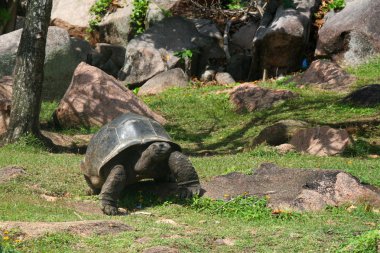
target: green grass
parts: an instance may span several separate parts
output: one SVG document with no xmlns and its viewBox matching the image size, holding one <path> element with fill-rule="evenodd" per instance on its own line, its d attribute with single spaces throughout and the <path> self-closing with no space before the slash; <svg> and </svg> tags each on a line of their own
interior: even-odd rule
<svg viewBox="0 0 380 253">
<path fill-rule="evenodd" d="M 373 252 L 380 241 L 377 232 L 380 224 L 379 210 L 363 205 L 354 209 L 344 206 L 339 208 L 329 207 L 319 212 L 274 214 L 264 205 L 266 200 L 241 196 L 227 203 L 205 199 L 196 199 L 183 203 L 173 200 L 159 200 L 143 195 L 142 210 L 151 214 L 108 217 L 95 213 L 86 213 L 75 208 L 76 204 L 88 203 L 97 206 L 97 197 L 85 196 L 86 185 L 79 168 L 83 155 L 67 154 L 54 154 L 45 149 L 38 140 L 25 136 L 19 143 L 0 148 L 0 167 L 11 166 L 23 166 L 26 170 L 26 175 L 0 185 L 0 221 L 65 221 L 106 219 L 123 221 L 134 229 L 117 235 L 95 235 L 84 237 L 67 233 L 50 233 L 39 238 L 18 242 L 14 236 L 6 241 L 0 241 L 0 245 L 6 245 L 7 251 L 0 252 L 94 252 L 141 252 L 149 247 L 161 245 L 176 248 L 183 252 Z M 228 88 L 219 86 L 199 87 L 194 86 L 183 89 L 171 89 L 157 96 L 143 97 L 144 101 L 153 109 L 163 114 L 169 122 L 165 127 L 175 141 L 182 145 L 197 170 L 202 182 L 212 177 L 236 171 L 249 174 L 255 171 L 261 163 L 270 162 L 289 168 L 302 168 L 339 169 L 350 173 L 363 182 L 380 187 L 380 172 L 379 159 L 368 158 L 368 154 L 379 154 L 378 144 L 372 144 L 373 140 L 380 140 L 380 127 L 376 124 L 361 128 L 354 137 L 358 141 L 343 156 L 327 157 L 317 157 L 293 152 L 283 155 L 276 152 L 274 148 L 262 145 L 252 150 L 248 144 L 263 128 L 283 119 L 295 119 L 307 121 L 314 125 L 333 124 L 379 117 L 379 107 L 371 108 L 353 107 L 339 102 L 344 95 L 309 89 L 300 89 L 280 81 L 259 84 L 265 87 L 287 89 L 299 94 L 298 98 L 278 104 L 273 108 L 251 113 L 245 112 L 238 114 L 229 101 L 228 95 L 220 92 Z M 358 86 L 379 81 L 379 60 L 374 60 L 367 64 L 348 71 L 358 76 Z M 45 102 L 42 106 L 41 121 L 48 123 L 58 103 Z M 129 195 L 120 203 L 129 210 L 134 209 L 141 195 Z M 56 130 L 68 134 L 97 132 L 97 129 L 83 129 Z M 58 197 L 56 202 L 47 202 L 41 194 Z M 224 245 L 216 242 L 223 239 L 228 240 L 234 245 Z M 166 219 L 176 223 L 170 224 L 159 222 Z"/>
</svg>

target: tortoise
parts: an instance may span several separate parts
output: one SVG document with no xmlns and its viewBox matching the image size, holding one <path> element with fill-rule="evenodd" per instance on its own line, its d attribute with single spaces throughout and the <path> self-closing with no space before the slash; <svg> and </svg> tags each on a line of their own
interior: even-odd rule
<svg viewBox="0 0 380 253">
<path fill-rule="evenodd" d="M 121 115 L 102 127 L 91 139 L 86 152 L 84 160 L 81 163 L 81 170 L 90 189 L 90 194 L 99 194 L 102 211 L 108 215 L 115 215 L 118 213 L 117 208 L 117 202 L 123 190 L 129 185 L 136 183 L 142 179 L 150 178 L 160 182 L 176 182 L 178 186 L 178 196 L 181 198 L 188 198 L 200 193 L 200 187 L 199 178 L 193 166 L 189 160 L 181 151 L 181 147 L 171 140 L 164 128 L 157 122 L 150 118 L 132 113 L 127 113 Z"/>
</svg>

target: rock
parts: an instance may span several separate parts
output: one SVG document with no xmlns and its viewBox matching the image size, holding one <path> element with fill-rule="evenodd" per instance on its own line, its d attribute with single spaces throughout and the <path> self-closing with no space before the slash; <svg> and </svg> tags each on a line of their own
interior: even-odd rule
<svg viewBox="0 0 380 253">
<path fill-rule="evenodd" d="M 298 86 L 303 85 L 311 85 L 311 86 L 326 90 L 345 91 L 349 89 L 352 84 L 356 81 L 355 77 L 349 74 L 344 70 L 337 64 L 329 60 L 322 59 L 313 61 L 310 66 L 305 72 L 298 76 L 290 80 L 291 81 L 296 82 Z"/>
<path fill-rule="evenodd" d="M 277 102 L 293 98 L 297 96 L 296 94 L 290 91 L 286 90 L 274 90 L 260 87 L 255 85 L 251 83 L 244 83 L 237 86 L 230 92 L 230 100 L 235 106 L 237 111 L 240 112 L 245 109 L 251 112 L 257 110 L 271 107 Z"/>
<path fill-rule="evenodd" d="M 80 236 L 107 235 L 112 235 L 121 233 L 132 230 L 133 228 L 120 221 L 100 220 L 89 220 L 87 221 L 81 221 L 59 222 L 26 222 L 10 221 L 0 222 L 0 228 L 7 230 L 15 230 L 20 231 L 21 239 L 25 240 L 40 237 L 48 233 L 57 233 L 62 232 L 75 234 Z"/>
<path fill-rule="evenodd" d="M 371 107 L 376 106 L 380 104 L 380 84 L 371 84 L 373 85 L 368 85 L 358 89 L 352 92 L 343 99 L 343 102 L 353 104 L 359 106 Z"/>
<path fill-rule="evenodd" d="M 253 141 L 252 146 L 256 146 L 260 144 L 265 142 L 269 145 L 276 146 L 282 144 L 287 143 L 295 133 L 301 129 L 305 129 L 305 128 L 309 127 L 309 124 L 303 121 L 293 120 L 282 120 L 274 124 L 263 129 L 259 134 Z"/>
<path fill-rule="evenodd" d="M 93 126 L 101 126 L 123 113 L 132 112 L 149 117 L 163 124 L 165 123 L 165 119 L 161 116 L 155 113 L 150 109 L 129 90 L 121 85 L 116 79 L 100 70 L 84 63 L 80 63 L 74 73 L 73 78 L 69 88 L 64 97 L 61 101 L 55 113 L 55 117 L 58 124 L 64 127 L 80 126 L 80 125 L 88 127 Z"/>
<path fill-rule="evenodd" d="M 112 45 L 105 43 L 97 43 L 94 51 L 89 55 L 87 63 L 98 68 L 102 70 L 108 74 L 113 76 L 117 79 L 118 73 L 123 66 L 124 65 L 125 55 L 126 50 L 124 46 Z"/>
<path fill-rule="evenodd" d="M 178 249 L 172 248 L 165 246 L 154 246 L 156 247 L 152 247 L 144 250 L 143 253 L 179 253 L 180 251 Z"/>
<path fill-rule="evenodd" d="M 71 78 L 75 68 L 81 60 L 86 60 L 81 58 L 82 54 L 80 53 L 72 47 L 72 43 L 66 30 L 56 27 L 49 27 L 47 39 L 44 74 L 44 80 L 42 94 L 43 100 L 61 99 L 71 81 Z M 7 75 L 12 75 L 15 64 L 17 51 L 22 31 L 21 29 L 16 31 L 0 36 L 0 77 Z"/>
<path fill-rule="evenodd" d="M 0 168 L 0 184 L 4 183 L 11 180 L 12 179 L 19 177 L 25 174 L 26 173 L 24 168 L 20 167 L 12 166 L 7 166 L 9 167 Z"/>
<path fill-rule="evenodd" d="M 213 47 L 213 41 L 199 33 L 192 22 L 180 17 L 165 18 L 163 21 L 157 23 L 146 31 L 145 33 L 133 39 L 128 43 L 126 53 L 125 64 L 119 74 L 119 79 L 131 85 L 140 84 L 146 81 L 157 74 L 173 68 L 180 63 L 180 59 L 174 56 L 175 52 L 180 52 L 184 50 L 192 50 L 193 54 L 192 61 L 192 73 L 197 71 L 201 66 L 204 68 L 209 56 L 209 49 Z M 195 60 L 197 51 L 201 57 L 199 60 Z"/>
<path fill-rule="evenodd" d="M 380 12 L 380 1 L 364 0 L 354 0 L 352 1 L 347 1 L 344 9 L 332 15 L 330 15 L 318 33 L 317 47 L 315 53 L 318 56 L 328 56 L 339 62 L 349 65 L 355 65 L 361 63 L 370 57 L 380 52 L 380 21 L 378 17 Z"/>
<path fill-rule="evenodd" d="M 269 206 L 274 209 L 284 210 L 288 209 L 302 211 L 311 211 L 322 210 L 328 205 L 338 206 L 350 203 L 361 203 L 366 202 L 374 206 L 380 206 L 380 189 L 362 184 L 356 178 L 345 172 L 337 170 L 295 169 L 280 168 L 273 164 L 263 164 L 251 175 L 247 175 L 235 172 L 222 176 L 218 176 L 201 186 L 205 191 L 204 196 L 211 198 L 224 200 L 224 195 L 228 194 L 233 197 L 246 193 L 260 197 L 267 196 Z"/>
<path fill-rule="evenodd" d="M 250 22 L 245 25 L 239 28 L 237 32 L 233 34 L 231 38 L 231 42 L 230 46 L 232 51 L 241 52 L 250 52 L 252 48 L 252 42 L 254 38 L 258 25 L 256 22 Z"/>
<path fill-rule="evenodd" d="M 293 151 L 296 151 L 295 147 L 293 145 L 286 143 L 276 146 L 275 145 L 275 149 L 281 154 L 285 154 Z"/>
<path fill-rule="evenodd" d="M 296 151 L 310 154 L 320 156 L 330 156 L 342 153 L 345 149 L 351 142 L 351 139 L 347 131 L 343 129 L 338 130 L 325 126 L 321 127 L 317 127 L 300 130 L 291 138 L 290 142 L 296 149 Z"/>
<path fill-rule="evenodd" d="M 52 143 L 56 146 L 55 148 L 59 150 L 57 151 L 64 152 L 70 152 L 84 154 L 86 151 L 89 142 L 92 136 L 93 135 L 65 135 L 61 134 L 42 130 L 41 132 L 43 136 L 44 136 L 52 141 Z"/>
<path fill-rule="evenodd" d="M 225 85 L 232 84 L 236 82 L 230 74 L 226 72 L 217 72 L 215 76 L 215 81 L 216 79 L 217 83 L 221 85 Z"/>
<path fill-rule="evenodd" d="M 7 130 L 8 124 L 9 124 L 11 105 L 12 96 L 12 92 L 13 78 L 9 76 L 4 76 L 4 77 L 0 79 L 0 135 L 4 134 Z"/>
<path fill-rule="evenodd" d="M 165 17 L 164 11 L 157 5 L 153 2 L 150 2 L 148 8 L 146 15 L 146 21 L 149 25 L 149 27 L 158 22 L 163 20 Z"/>
<path fill-rule="evenodd" d="M 284 1 L 270 0 L 266 8 L 262 19 L 253 41 L 253 63 L 251 69 L 251 74 L 254 79 L 258 79 L 262 77 L 263 70 L 266 69 L 268 77 L 274 77 L 294 71 L 298 70 L 301 66 L 302 61 L 305 54 L 305 49 L 309 40 L 309 34 L 312 15 L 319 1 L 313 0 L 304 0 Z M 287 6 L 290 2 L 293 6 Z"/>
<path fill-rule="evenodd" d="M 200 33 L 208 37 L 210 37 L 214 39 L 218 44 L 222 46 L 223 44 L 223 36 L 221 32 L 219 30 L 216 25 L 212 20 L 204 19 L 192 19 L 192 21 L 199 32 Z"/>
<path fill-rule="evenodd" d="M 216 71 L 211 69 L 212 70 L 205 70 L 203 74 L 201 76 L 200 81 L 206 82 L 213 81 L 215 77 L 216 73 Z"/>
<path fill-rule="evenodd" d="M 249 73 L 249 67 L 251 63 L 252 58 L 251 57 L 244 54 L 234 54 L 236 55 L 232 55 L 228 63 L 227 62 L 227 67 L 226 69 L 228 73 L 230 73 L 233 78 L 238 81 L 243 81 L 247 80 Z"/>
<path fill-rule="evenodd" d="M 89 22 L 91 18 L 90 10 L 91 6 L 95 4 L 97 0 L 85 0 L 87 1 L 79 0 L 81 1 L 75 0 L 54 0 L 51 15 L 51 19 L 53 24 L 57 25 L 62 28 L 66 28 L 69 26 L 75 29 L 85 31 L 89 26 Z M 59 24 L 66 24 L 63 26 L 59 26 Z"/>
<path fill-rule="evenodd" d="M 159 74 L 148 80 L 139 90 L 138 95 L 154 95 L 160 93 L 169 88 L 176 87 L 184 87 L 188 86 L 189 82 L 189 79 L 182 69 L 178 68 L 175 68 Z"/>
<path fill-rule="evenodd" d="M 116 10 L 108 15 L 106 15 L 100 23 L 98 31 L 99 33 L 100 41 L 105 43 L 125 46 L 127 45 L 131 35 L 131 26 L 130 28 L 131 17 L 133 10 L 133 5 L 132 0 L 122 1 L 122 8 L 116 8 Z"/>
</svg>

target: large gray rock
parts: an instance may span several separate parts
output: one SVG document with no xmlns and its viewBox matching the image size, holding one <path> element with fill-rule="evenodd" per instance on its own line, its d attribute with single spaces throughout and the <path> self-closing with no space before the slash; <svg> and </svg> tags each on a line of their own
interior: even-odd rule
<svg viewBox="0 0 380 253">
<path fill-rule="evenodd" d="M 275 103 L 296 97 L 298 95 L 288 90 L 276 90 L 264 88 L 258 86 L 251 83 L 244 83 L 237 86 L 230 92 L 230 100 L 235 106 L 237 111 L 240 112 L 244 110 L 251 112 L 255 110 L 258 110 L 272 107 Z"/>
<path fill-rule="evenodd" d="M 343 99 L 343 102 L 360 106 L 372 107 L 380 104 L 380 84 L 372 84 L 360 88 L 352 92 Z"/>
<path fill-rule="evenodd" d="M 348 145 L 352 143 L 351 139 L 348 133 L 345 129 L 334 129 L 327 126 L 321 126 L 323 127 L 318 127 L 303 129 L 294 134 L 289 143 L 292 144 L 298 152 L 306 153 L 318 156 L 330 156 L 339 154 L 343 152 Z"/>
<path fill-rule="evenodd" d="M 252 48 L 252 42 L 254 38 L 256 31 L 258 27 L 258 23 L 254 22 L 249 22 L 249 23 L 241 27 L 237 32 L 232 35 L 231 40 L 231 50 L 238 52 L 250 52 Z"/>
<path fill-rule="evenodd" d="M 292 3 L 293 6 L 285 6 L 285 0 L 283 5 L 282 1 L 270 0 L 264 14 L 259 27 L 255 35 L 253 42 L 253 62 L 250 76 L 256 79 L 261 78 L 264 69 L 266 69 L 269 76 L 276 76 L 297 70 L 301 67 L 302 59 L 305 54 L 305 49 L 309 39 L 309 32 L 311 24 L 311 18 L 314 10 L 317 4 L 318 0 L 302 0 L 286 1 L 286 3 Z"/>
<path fill-rule="evenodd" d="M 180 17 L 171 17 L 155 24 L 143 34 L 133 39 L 128 43 L 126 55 L 125 64 L 119 74 L 119 78 L 129 84 L 140 84 L 159 73 L 175 67 L 180 61 L 179 57 L 174 56 L 175 52 L 179 52 L 185 50 L 193 50 L 193 72 L 196 72 L 195 69 L 205 67 L 209 53 L 209 49 L 213 47 L 213 40 L 200 34 L 197 30 L 192 22 Z M 196 62 L 196 52 L 201 56 L 198 62 Z"/>
<path fill-rule="evenodd" d="M 95 4 L 97 0 L 54 0 L 51 15 L 51 20 L 59 19 L 74 26 L 82 28 L 88 28 L 89 22 L 91 18 L 90 9 L 93 4 Z"/>
<path fill-rule="evenodd" d="M 74 47 L 68 33 L 63 29 L 56 27 L 49 27 L 47 39 L 46 50 L 44 73 L 44 80 L 42 94 L 42 98 L 46 100 L 59 99 L 63 96 L 70 83 L 72 75 L 76 66 L 82 61 L 86 61 L 85 57 L 86 53 L 81 50 L 78 51 L 78 44 Z M 22 31 L 21 29 L 16 31 L 0 36 L 0 77 L 7 75 L 12 75 L 15 64 L 17 51 Z"/>
<path fill-rule="evenodd" d="M 13 78 L 9 76 L 4 76 L 4 77 L 0 79 L 0 135 L 5 133 L 7 131 L 8 123 L 9 125 L 11 107 L 12 93 Z"/>
<path fill-rule="evenodd" d="M 259 134 L 253 141 L 252 146 L 256 146 L 262 143 L 266 143 L 269 145 L 276 146 L 282 144 L 287 143 L 295 133 L 302 129 L 309 127 L 309 124 L 303 121 L 295 120 L 282 120 L 274 124 L 263 129 Z"/>
<path fill-rule="evenodd" d="M 235 172 L 222 176 L 218 176 L 203 184 L 202 187 L 205 191 L 204 196 L 211 198 L 224 200 L 240 195 L 247 194 L 262 197 L 267 196 L 269 206 L 274 209 L 287 210 L 311 211 L 322 210 L 328 206 L 338 206 L 346 204 L 354 204 L 366 202 L 376 207 L 380 207 L 380 189 L 362 184 L 357 179 L 346 172 L 335 170 L 301 169 L 294 169 L 280 168 L 273 164 L 263 164 L 251 175 L 247 175 Z"/>
<path fill-rule="evenodd" d="M 318 33 L 318 39 L 316 51 L 316 56 L 328 56 L 344 64 L 353 65 L 361 63 L 369 57 L 380 52 L 380 21 L 379 17 L 380 13 L 380 2 L 371 0 L 354 0 L 350 1 L 346 1 L 346 7 L 337 13 L 328 15 L 328 17 L 324 24 Z"/>
<path fill-rule="evenodd" d="M 189 82 L 189 79 L 182 69 L 178 68 L 175 68 L 159 74 L 155 76 L 146 82 L 139 90 L 138 95 L 152 95 L 160 93 L 167 89 L 175 87 L 184 87 L 188 86 Z"/>
<path fill-rule="evenodd" d="M 55 119 L 57 124 L 64 127 L 74 127 L 83 126 L 87 127 L 96 126 L 102 126 L 121 114 L 131 112 L 149 117 L 163 124 L 166 122 L 164 118 L 153 111 L 129 90 L 120 84 L 115 78 L 92 66 L 82 63 L 75 70 L 70 86 L 55 112 Z"/>
<path fill-rule="evenodd" d="M 88 56 L 87 63 L 98 68 L 102 70 L 108 74 L 113 76 L 117 79 L 118 73 L 123 66 L 124 65 L 125 55 L 126 50 L 125 47 L 117 45 L 113 45 L 105 43 L 97 43 L 95 49 Z"/>
<path fill-rule="evenodd" d="M 337 64 L 336 63 L 326 59 L 322 59 L 313 61 L 308 69 L 302 74 L 291 79 L 291 81 L 296 82 L 298 86 L 311 85 L 309 86 L 315 87 L 326 90 L 343 91 L 347 91 L 350 87 L 356 80 L 356 78 L 348 73 Z"/>
</svg>

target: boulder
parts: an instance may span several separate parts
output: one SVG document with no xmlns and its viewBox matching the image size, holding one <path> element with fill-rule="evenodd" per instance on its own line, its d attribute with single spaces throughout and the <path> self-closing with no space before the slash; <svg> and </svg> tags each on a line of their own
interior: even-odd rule
<svg viewBox="0 0 380 253">
<path fill-rule="evenodd" d="M 239 28 L 239 30 L 232 35 L 230 47 L 231 47 L 231 51 L 236 52 L 240 52 L 244 53 L 246 52 L 250 52 L 252 48 L 252 42 L 259 24 L 255 22 L 250 22 L 245 25 Z"/>
<path fill-rule="evenodd" d="M 311 86 L 326 90 L 347 91 L 350 87 L 356 80 L 355 76 L 350 75 L 337 64 L 329 60 L 323 59 L 313 61 L 310 66 L 305 72 L 298 76 L 290 80 L 291 81 L 296 82 L 298 86 L 305 85 L 311 85 Z"/>
<path fill-rule="evenodd" d="M 353 104 L 359 106 L 371 107 L 376 106 L 380 104 L 380 84 L 372 84 L 360 88 L 352 92 L 343 99 L 343 102 Z"/>
<path fill-rule="evenodd" d="M 247 175 L 235 172 L 221 176 L 217 176 L 202 185 L 205 197 L 224 200 L 226 195 L 233 197 L 245 194 L 261 197 L 267 196 L 268 204 L 272 209 L 306 211 L 313 211 L 322 210 L 328 206 L 338 206 L 348 204 L 356 204 L 365 202 L 377 207 L 380 207 L 380 190 L 374 187 L 361 184 L 359 180 L 345 172 L 337 170 L 303 169 L 295 169 L 281 168 L 273 164 L 263 164 L 251 175 Z"/>
<path fill-rule="evenodd" d="M 4 134 L 7 130 L 8 125 L 9 123 L 11 106 L 12 94 L 12 89 L 13 81 L 12 77 L 8 76 L 4 76 L 4 77 L 0 79 L 0 135 Z"/>
<path fill-rule="evenodd" d="M 274 147 L 278 152 L 278 153 L 283 154 L 290 153 L 288 152 L 296 151 L 295 147 L 292 145 L 288 143 L 284 143 Z"/>
<path fill-rule="evenodd" d="M 81 61 L 87 59 L 80 58 L 86 56 L 86 49 L 77 50 L 78 44 L 74 47 L 68 33 L 63 29 L 56 27 L 49 27 L 47 39 L 46 50 L 44 73 L 44 80 L 42 94 L 42 98 L 45 100 L 61 99 L 64 94 L 71 81 L 71 78 L 75 68 L 79 63 Z M 12 75 L 15 64 L 17 51 L 22 31 L 21 29 L 16 31 L 0 36 L 0 77 L 7 75 Z"/>
<path fill-rule="evenodd" d="M 251 112 L 255 110 L 263 109 L 272 107 L 275 103 L 296 97 L 297 95 L 291 91 L 285 90 L 276 90 L 264 88 L 258 86 L 251 83 L 244 83 L 237 86 L 230 92 L 230 100 L 235 106 L 237 111 L 240 112 L 244 110 Z"/>
<path fill-rule="evenodd" d="M 251 68 L 251 78 L 258 79 L 262 77 L 263 69 L 267 70 L 268 77 L 274 77 L 297 70 L 301 67 L 302 60 L 305 55 L 305 51 L 309 38 L 312 15 L 319 1 L 313 0 L 304 0 L 284 1 L 270 0 L 266 8 L 262 19 L 253 41 L 253 60 Z"/>
<path fill-rule="evenodd" d="M 87 63 L 98 68 L 102 70 L 108 74 L 113 76 L 117 79 L 118 73 L 124 64 L 125 54 L 126 50 L 125 47 L 117 45 L 113 45 L 105 43 L 96 43 L 95 50 L 91 52 L 88 57 Z"/>
<path fill-rule="evenodd" d="M 248 79 L 250 68 L 251 60 L 252 60 L 251 56 L 250 56 L 243 54 L 235 54 L 233 55 L 232 55 L 229 61 L 228 61 L 226 69 L 228 73 L 230 73 L 233 78 L 238 81 L 244 81 Z"/>
<path fill-rule="evenodd" d="M 216 82 L 220 85 L 225 85 L 232 84 L 236 82 L 231 75 L 227 72 L 218 72 L 217 74 L 216 72 L 215 78 Z"/>
<path fill-rule="evenodd" d="M 274 124 L 263 129 L 259 134 L 253 141 L 252 146 L 256 146 L 263 143 L 267 143 L 269 145 L 275 146 L 287 143 L 292 137 L 295 133 L 302 129 L 305 129 L 309 127 L 309 124 L 303 121 L 295 120 L 281 120 Z"/>
<path fill-rule="evenodd" d="M 198 69 L 206 66 L 208 60 L 210 48 L 214 46 L 213 40 L 204 36 L 199 33 L 192 22 L 180 17 L 169 17 L 151 27 L 143 34 L 131 40 L 127 46 L 126 53 L 125 64 L 119 74 L 119 79 L 123 80 L 127 83 L 133 85 L 142 83 L 159 73 L 175 67 L 177 64 L 181 63 L 180 58 L 175 56 L 176 53 L 186 50 L 190 50 L 193 52 L 192 61 L 194 63 L 192 73 L 198 72 Z M 197 62 L 196 54 L 200 56 Z"/>
<path fill-rule="evenodd" d="M 218 45 L 223 45 L 223 36 L 221 32 L 219 30 L 216 25 L 212 20 L 206 19 L 192 19 L 192 21 L 195 25 L 195 26 L 200 33 L 208 37 L 210 37 L 217 41 Z"/>
<path fill-rule="evenodd" d="M 211 69 L 207 69 L 209 70 L 205 70 L 202 74 L 200 78 L 200 81 L 206 82 L 213 81 L 215 79 L 216 71 Z"/>
<path fill-rule="evenodd" d="M 380 9 L 380 2 L 371 0 L 354 0 L 350 1 L 346 1 L 346 5 L 344 9 L 336 13 L 331 13 L 318 33 L 318 39 L 315 54 L 318 56 L 327 56 L 337 61 L 347 65 L 355 65 L 360 63 L 372 56 L 380 52 L 380 21 L 379 17 Z"/>
<path fill-rule="evenodd" d="M 130 91 L 119 83 L 115 78 L 92 66 L 82 63 L 75 70 L 71 84 L 55 112 L 55 120 L 60 126 L 67 127 L 74 127 L 83 126 L 87 127 L 96 126 L 101 126 L 123 113 L 132 112 L 149 117 L 163 124 L 165 123 L 165 119 L 161 116 L 154 112 Z"/>
<path fill-rule="evenodd" d="M 289 143 L 295 146 L 296 151 L 310 154 L 318 156 L 330 156 L 339 154 L 343 152 L 348 145 L 352 142 L 350 137 L 347 131 L 343 129 L 334 129 L 327 126 L 320 127 L 316 127 L 299 130 L 291 139 Z"/>
<path fill-rule="evenodd" d="M 148 80 L 144 85 L 140 87 L 138 94 L 139 95 L 154 95 L 160 93 L 169 88 L 176 87 L 184 87 L 188 86 L 189 82 L 189 79 L 182 69 L 178 68 L 175 68 L 159 74 Z"/>
</svg>

